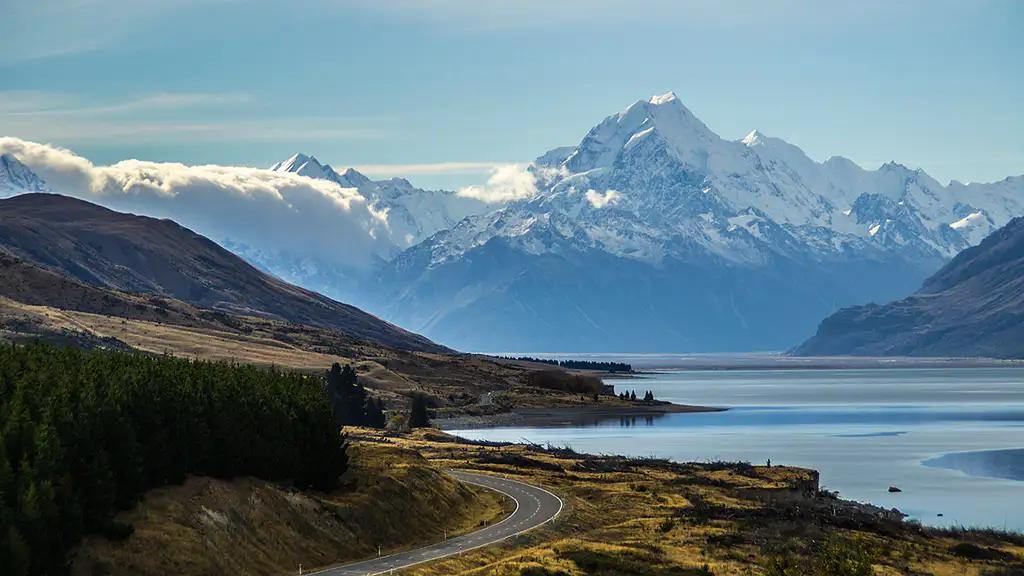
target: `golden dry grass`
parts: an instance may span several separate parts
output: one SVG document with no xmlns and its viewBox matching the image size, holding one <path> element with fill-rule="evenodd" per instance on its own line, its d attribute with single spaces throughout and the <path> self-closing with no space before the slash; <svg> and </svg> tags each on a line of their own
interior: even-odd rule
<svg viewBox="0 0 1024 576">
<path fill-rule="evenodd" d="M 507 543 L 400 572 L 418 576 L 482 575 L 519 576 L 524 568 L 537 567 L 573 574 L 698 574 L 705 563 L 718 575 L 760 574 L 769 555 L 785 548 L 808 554 L 830 533 L 863 541 L 877 555 L 876 574 L 996 574 L 1012 565 L 999 561 L 971 561 L 952 554 L 952 546 L 965 541 L 1018 554 L 1018 570 L 1024 562 L 1021 546 L 982 535 L 965 535 L 961 538 L 942 537 L 912 526 L 901 529 L 892 521 L 865 522 L 860 530 L 830 524 L 830 518 L 811 516 L 789 519 L 792 503 L 810 502 L 807 487 L 817 485 L 816 474 L 811 470 L 783 467 L 668 465 L 612 459 L 609 470 L 590 469 L 584 456 L 523 446 L 478 446 L 452 442 L 453 438 L 436 431 L 418 431 L 402 438 L 387 439 L 397 445 L 417 450 L 438 466 L 505 475 L 552 489 L 566 501 L 567 509 L 556 523 Z M 698 506 L 721 506 L 705 519 L 694 513 Z M 587 572 L 574 558 L 582 563 L 595 562 Z M 604 573 L 594 566 L 607 560 Z"/>
<path fill-rule="evenodd" d="M 143 576 L 165 574 L 207 575 L 238 574 L 267 575 L 295 573 L 300 565 L 308 569 L 374 556 L 380 546 L 385 554 L 441 539 L 444 530 L 453 535 L 475 529 L 484 522 L 493 522 L 509 513 L 509 505 L 497 494 L 462 485 L 433 466 L 415 452 L 393 446 L 361 443 L 351 446 L 351 467 L 346 476 L 347 489 L 325 495 L 295 492 L 272 483 L 246 478 L 228 482 L 198 477 L 189 478 L 184 485 L 152 490 L 140 505 L 120 518 L 134 525 L 135 533 L 123 543 L 90 536 L 74 553 L 73 576 L 104 574 Z"/>
</svg>

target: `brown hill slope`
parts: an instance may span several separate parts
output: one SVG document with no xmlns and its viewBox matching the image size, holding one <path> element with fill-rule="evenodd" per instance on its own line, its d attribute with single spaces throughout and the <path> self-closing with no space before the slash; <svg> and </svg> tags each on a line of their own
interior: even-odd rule
<svg viewBox="0 0 1024 576">
<path fill-rule="evenodd" d="M 90 284 L 119 290 L 150 293 L 182 300 L 196 305 L 242 315 L 255 316 L 333 329 L 352 336 L 407 350 L 439 352 L 448 350 L 425 338 L 388 323 L 357 308 L 290 284 L 260 271 L 208 239 L 171 221 L 120 213 L 80 200 L 54 194 L 25 194 L 0 201 L 0 246 L 19 257 Z"/>
<path fill-rule="evenodd" d="M 843 309 L 823 321 L 816 335 L 793 351 L 793 355 L 814 356 L 838 355 L 984 357 L 1015 359 L 1024 358 L 1024 218 L 1017 218 L 985 239 L 980 245 L 965 250 L 925 282 L 921 290 L 905 299 L 883 305 L 872 304 Z"/>
</svg>

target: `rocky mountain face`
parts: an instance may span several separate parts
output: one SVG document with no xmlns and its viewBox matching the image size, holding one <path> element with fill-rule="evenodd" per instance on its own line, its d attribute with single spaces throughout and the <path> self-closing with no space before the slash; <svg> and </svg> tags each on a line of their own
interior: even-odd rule
<svg viewBox="0 0 1024 576">
<path fill-rule="evenodd" d="M 0 195 L 29 192 L 51 192 L 45 181 L 11 154 L 0 155 Z"/>
<path fill-rule="evenodd" d="M 978 245 L 965 250 L 925 282 L 921 289 L 909 297 L 883 305 L 874 304 L 843 309 L 823 321 L 816 335 L 792 351 L 794 355 L 821 356 L 848 355 L 1024 358 L 1024 218 L 1017 218 Z"/>
<path fill-rule="evenodd" d="M 740 141 L 723 140 L 703 124 L 672 93 L 636 103 L 598 124 L 577 146 L 552 150 L 534 162 L 537 195 L 463 220 L 399 254 L 384 266 L 374 284 L 385 287 L 377 312 L 452 345 L 466 349 L 654 352 L 782 350 L 810 334 L 821 318 L 848 304 L 890 300 L 910 291 L 948 259 L 1024 209 L 1024 177 L 987 185 L 940 184 L 925 173 L 891 163 L 871 172 L 841 157 L 815 163 L 796 147 L 755 131 Z"/>
<path fill-rule="evenodd" d="M 167 296 L 200 306 L 242 315 L 256 316 L 333 329 L 347 335 L 407 350 L 442 352 L 444 348 L 425 338 L 402 329 L 354 307 L 288 283 L 259 271 L 234 254 L 211 241 L 171 221 L 115 212 L 88 202 L 54 194 L 24 194 L 0 200 L 0 249 L 33 264 L 95 286 Z"/>
</svg>

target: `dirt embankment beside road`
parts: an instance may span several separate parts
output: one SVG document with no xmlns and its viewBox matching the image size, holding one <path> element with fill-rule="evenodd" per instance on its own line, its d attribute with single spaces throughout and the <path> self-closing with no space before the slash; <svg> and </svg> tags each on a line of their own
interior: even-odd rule
<svg viewBox="0 0 1024 576">
<path fill-rule="evenodd" d="M 233 574 L 275 575 L 296 574 L 301 564 L 305 571 L 377 555 L 379 545 L 383 554 L 431 543 L 450 535 L 466 532 L 498 520 L 511 511 L 503 499 L 494 493 L 463 485 L 411 449 L 373 442 L 355 442 L 350 449 L 351 468 L 346 472 L 344 489 L 332 494 L 300 493 L 274 483 L 245 478 L 229 482 L 200 477 L 189 478 L 184 484 L 150 491 L 142 502 L 119 519 L 134 525 L 134 533 L 122 542 L 89 537 L 75 550 L 72 576 L 112 575 L 155 576 L 172 573 L 193 576 Z"/>
</svg>

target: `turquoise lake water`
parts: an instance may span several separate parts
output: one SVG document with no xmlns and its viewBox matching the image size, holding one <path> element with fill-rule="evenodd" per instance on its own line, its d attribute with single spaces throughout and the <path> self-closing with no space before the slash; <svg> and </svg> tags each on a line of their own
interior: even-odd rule
<svg viewBox="0 0 1024 576">
<path fill-rule="evenodd" d="M 680 461 L 735 460 L 811 467 L 820 471 L 822 485 L 846 498 L 898 509 L 927 524 L 983 526 L 1024 530 L 1024 480 L 1021 476 L 1024 441 L 1024 367 L 950 369 L 918 368 L 841 370 L 751 370 L 663 372 L 635 379 L 605 381 L 620 390 L 652 391 L 659 400 L 729 408 L 728 412 L 574 422 L 550 428 L 500 428 L 458 431 L 463 437 L 499 441 L 527 441 L 569 446 L 583 452 L 665 457 Z M 889 486 L 901 487 L 902 493 L 888 493 Z"/>
</svg>

